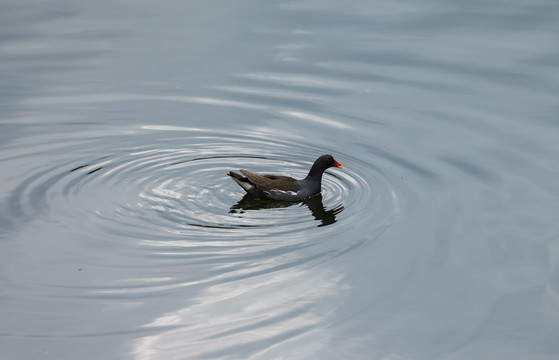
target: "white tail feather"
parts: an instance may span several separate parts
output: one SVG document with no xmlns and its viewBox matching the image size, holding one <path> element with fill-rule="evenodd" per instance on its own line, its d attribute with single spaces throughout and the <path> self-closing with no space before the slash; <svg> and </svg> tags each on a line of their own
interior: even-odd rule
<svg viewBox="0 0 559 360">
<path fill-rule="evenodd" d="M 249 192 L 254 186 L 254 185 L 247 182 L 243 182 L 234 177 L 232 177 L 233 180 L 242 187 L 245 191 Z"/>
</svg>

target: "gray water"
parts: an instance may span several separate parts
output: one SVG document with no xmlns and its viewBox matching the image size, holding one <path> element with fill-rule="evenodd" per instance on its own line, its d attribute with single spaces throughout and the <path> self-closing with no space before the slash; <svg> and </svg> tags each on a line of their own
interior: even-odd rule
<svg viewBox="0 0 559 360">
<path fill-rule="evenodd" d="M 559 359 L 559 1 L 306 1 L 302 2 L 222 1 L 23 1 L 1 1 L 0 18 L 0 359 L 381 359 L 385 360 L 446 359 Z M 243 191 L 225 173 L 238 169 L 303 177 L 317 156 L 331 152 L 345 168 L 326 171 L 320 196 L 295 205 L 243 199 Z"/>
</svg>

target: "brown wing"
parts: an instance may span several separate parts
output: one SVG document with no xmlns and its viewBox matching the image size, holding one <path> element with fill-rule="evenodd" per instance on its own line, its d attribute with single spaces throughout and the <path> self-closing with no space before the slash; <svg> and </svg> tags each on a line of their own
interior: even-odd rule
<svg viewBox="0 0 559 360">
<path fill-rule="evenodd" d="M 246 170 L 239 170 L 249 181 L 255 185 L 259 191 L 268 191 L 272 189 L 276 189 L 286 191 L 298 191 L 299 187 L 296 182 L 294 178 L 285 176 L 267 175 L 260 175 L 254 174 Z"/>
</svg>

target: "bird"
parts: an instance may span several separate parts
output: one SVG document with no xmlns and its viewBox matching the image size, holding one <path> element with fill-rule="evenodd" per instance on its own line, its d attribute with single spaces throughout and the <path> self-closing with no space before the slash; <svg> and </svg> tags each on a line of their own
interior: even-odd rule
<svg viewBox="0 0 559 360">
<path fill-rule="evenodd" d="M 312 166 L 308 174 L 304 179 L 298 180 L 288 176 L 270 175 L 258 175 L 243 169 L 240 170 L 241 174 L 231 171 L 227 174 L 250 195 L 259 199 L 264 199 L 284 201 L 301 201 L 320 193 L 322 176 L 325 170 L 331 167 L 343 168 L 343 166 L 334 159 L 332 155 L 327 154 L 318 157 Z"/>
</svg>

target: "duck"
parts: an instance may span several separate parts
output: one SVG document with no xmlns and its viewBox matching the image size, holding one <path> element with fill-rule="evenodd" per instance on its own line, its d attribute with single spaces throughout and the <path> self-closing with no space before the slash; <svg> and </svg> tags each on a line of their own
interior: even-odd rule
<svg viewBox="0 0 559 360">
<path fill-rule="evenodd" d="M 292 177 L 277 175 L 261 175 L 255 174 L 243 169 L 239 170 L 241 174 L 231 171 L 227 175 L 229 176 L 250 195 L 258 199 L 263 199 L 283 201 L 302 201 L 311 197 L 321 192 L 321 186 L 322 176 L 325 170 L 331 167 L 344 168 L 341 164 L 336 161 L 332 155 L 326 154 L 317 158 L 313 164 L 308 174 L 304 179 L 298 180 Z"/>
</svg>

